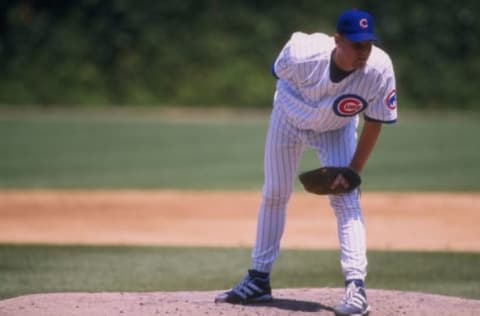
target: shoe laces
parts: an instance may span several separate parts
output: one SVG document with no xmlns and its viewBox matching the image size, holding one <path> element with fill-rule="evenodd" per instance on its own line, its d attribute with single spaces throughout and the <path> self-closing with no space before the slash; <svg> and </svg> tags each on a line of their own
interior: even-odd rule
<svg viewBox="0 0 480 316">
<path fill-rule="evenodd" d="M 363 297 L 365 300 L 365 295 L 359 290 L 363 289 L 361 287 L 357 287 L 354 282 L 352 282 L 347 286 L 345 294 L 342 301 L 343 304 L 352 304 L 357 296 L 359 295 Z"/>
<path fill-rule="evenodd" d="M 242 279 L 240 281 L 234 288 L 234 291 L 243 292 L 241 293 L 245 292 L 245 290 L 248 284 L 253 281 L 253 279 L 247 272 L 247 275 Z"/>
<path fill-rule="evenodd" d="M 247 274 L 237 285 L 235 288 L 242 288 L 250 282 L 252 281 L 252 278 Z"/>
<path fill-rule="evenodd" d="M 233 291 L 237 293 L 241 293 L 243 295 L 251 295 L 254 293 L 263 291 L 263 282 L 267 282 L 268 284 L 268 278 L 264 279 L 260 277 L 254 276 L 253 277 L 250 273 L 246 273 L 248 274 L 233 288 Z"/>
</svg>

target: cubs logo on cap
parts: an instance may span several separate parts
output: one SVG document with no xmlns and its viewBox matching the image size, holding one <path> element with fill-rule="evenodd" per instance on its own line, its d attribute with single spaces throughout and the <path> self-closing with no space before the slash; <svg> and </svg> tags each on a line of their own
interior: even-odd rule
<svg viewBox="0 0 480 316">
<path fill-rule="evenodd" d="M 362 18 L 359 22 L 359 26 L 364 29 L 368 28 L 368 20 L 366 18 Z"/>
<path fill-rule="evenodd" d="M 363 11 L 353 9 L 344 12 L 339 16 L 336 29 L 338 34 L 342 35 L 352 42 L 376 41 L 377 39 L 374 33 L 374 29 L 373 20 L 372 16 L 368 13 Z"/>
<path fill-rule="evenodd" d="M 333 109 L 336 114 L 340 116 L 345 117 L 353 116 L 363 111 L 367 107 L 368 103 L 364 99 L 357 95 L 351 94 L 345 94 L 347 95 L 342 95 L 335 100 L 333 105 Z"/>
</svg>

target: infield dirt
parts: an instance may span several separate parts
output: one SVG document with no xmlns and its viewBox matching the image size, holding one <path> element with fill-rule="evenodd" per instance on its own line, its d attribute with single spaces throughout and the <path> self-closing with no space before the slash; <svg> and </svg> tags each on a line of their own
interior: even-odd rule
<svg viewBox="0 0 480 316">
<path fill-rule="evenodd" d="M 253 192 L 144 191 L 0 191 L 0 243 L 112 244 L 153 245 L 230 246 L 251 247 L 255 235 L 257 211 L 261 194 Z M 480 251 L 478 228 L 480 224 L 480 193 L 376 193 L 366 192 L 360 197 L 367 228 L 369 249 L 388 250 L 421 250 Z M 281 247 L 292 248 L 337 249 L 336 221 L 326 198 L 304 193 L 295 193 L 289 204 L 286 229 Z"/>
</svg>

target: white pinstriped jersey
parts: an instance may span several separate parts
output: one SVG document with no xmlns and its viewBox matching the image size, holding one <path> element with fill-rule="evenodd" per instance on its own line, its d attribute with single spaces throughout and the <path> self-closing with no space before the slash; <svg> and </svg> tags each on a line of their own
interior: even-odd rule
<svg viewBox="0 0 480 316">
<path fill-rule="evenodd" d="M 363 112 L 365 119 L 387 123 L 393 123 L 397 120 L 395 78 L 392 63 L 388 55 L 378 47 L 373 46 L 371 53 L 365 67 L 358 69 L 336 84 L 330 80 L 330 70 L 331 54 L 335 46 L 334 38 L 321 33 L 308 34 L 296 31 L 281 51 L 272 68 L 274 75 L 278 78 L 274 100 L 274 106 L 279 107 L 286 113 L 290 121 L 302 129 L 309 129 L 321 132 L 338 129 L 345 126 L 360 113 Z"/>
</svg>

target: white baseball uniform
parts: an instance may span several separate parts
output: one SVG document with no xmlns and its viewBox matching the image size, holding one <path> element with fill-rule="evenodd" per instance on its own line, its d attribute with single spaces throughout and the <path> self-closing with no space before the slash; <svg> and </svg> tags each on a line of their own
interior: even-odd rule
<svg viewBox="0 0 480 316">
<path fill-rule="evenodd" d="M 374 46 L 365 67 L 358 69 L 339 82 L 331 82 L 330 71 L 331 56 L 335 46 L 334 38 L 321 33 L 307 34 L 298 32 L 293 34 L 281 51 L 272 68 L 274 75 L 278 78 L 277 82 L 273 108 L 265 146 L 264 169 L 265 176 L 262 200 L 258 217 L 256 242 L 252 254 L 252 268 L 264 272 L 270 272 L 279 252 L 281 238 L 284 231 L 287 204 L 292 192 L 302 153 L 306 147 L 314 148 L 322 166 L 349 166 L 356 148 L 357 138 L 358 114 L 364 112 L 364 119 L 388 123 L 394 123 L 397 119 L 394 71 L 389 56 L 379 48 Z M 336 214 L 341 255 L 341 265 L 345 279 L 365 279 L 367 265 L 365 228 L 359 201 L 359 194 L 357 190 L 347 194 L 329 196 L 330 204 Z"/>
</svg>

